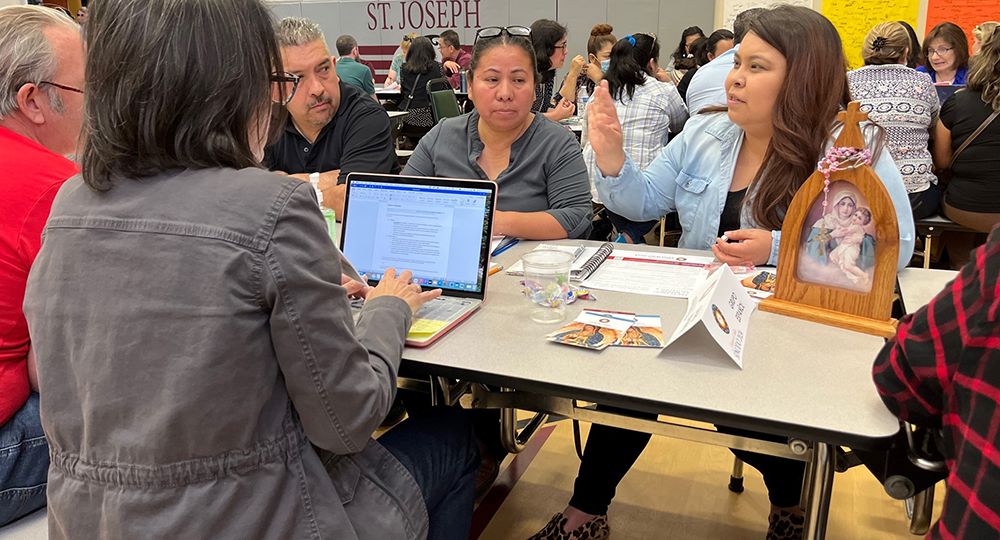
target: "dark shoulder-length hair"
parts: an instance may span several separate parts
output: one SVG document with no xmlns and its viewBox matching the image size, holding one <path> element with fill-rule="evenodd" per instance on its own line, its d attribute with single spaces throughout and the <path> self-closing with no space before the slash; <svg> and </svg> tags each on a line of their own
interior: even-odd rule
<svg viewBox="0 0 1000 540">
<path fill-rule="evenodd" d="M 567 36 L 568 31 L 566 27 L 555 21 L 546 19 L 540 19 L 532 23 L 530 28 L 532 44 L 534 48 L 537 67 L 543 78 L 543 83 L 554 78 L 554 71 L 551 62 L 551 57 L 555 52 L 555 46 L 562 39 Z"/>
<path fill-rule="evenodd" d="M 425 74 L 431 70 L 436 63 L 435 50 L 433 44 L 429 38 L 421 36 L 413 39 L 407 52 L 402 69 L 411 73 L 420 74 Z"/>
<path fill-rule="evenodd" d="M 914 29 L 907 21 L 896 21 L 902 25 L 909 35 L 910 43 L 906 66 L 911 68 L 915 68 L 919 65 L 923 64 L 924 59 L 922 55 L 922 46 Z"/>
<path fill-rule="evenodd" d="M 705 37 L 705 35 L 701 28 L 697 26 L 693 26 L 685 29 L 682 33 L 679 45 L 672 55 L 675 63 L 684 59 L 687 57 L 686 43 L 688 36 L 697 35 L 700 37 Z"/>
<path fill-rule="evenodd" d="M 633 98 L 636 88 L 644 83 L 646 76 L 650 74 L 648 70 L 650 60 L 658 61 L 660 50 L 659 42 L 653 35 L 639 33 L 624 37 L 614 45 L 611 52 L 609 66 L 604 78 L 608 81 L 610 93 L 613 99 L 624 102 L 625 97 Z"/>
<path fill-rule="evenodd" d="M 752 216 L 759 225 L 773 230 L 781 228 L 784 214 L 796 192 L 812 173 L 831 135 L 831 127 L 839 111 L 850 102 L 850 93 L 846 75 L 847 63 L 838 31 L 828 19 L 812 9 L 796 6 L 782 5 L 758 15 L 748 30 L 776 49 L 786 58 L 787 70 L 784 82 L 778 93 L 773 112 L 773 134 L 762 164 L 753 181 L 755 187 L 751 204 Z"/>
<path fill-rule="evenodd" d="M 86 27 L 86 116 L 82 157 L 82 179 L 94 190 L 111 190 L 115 181 L 148 177 L 170 169 L 239 168 L 260 167 L 250 141 L 266 139 L 266 127 L 272 101 L 271 71 L 283 71 L 271 12 L 258 0 L 104 0 L 91 4 Z"/>
<path fill-rule="evenodd" d="M 950 22 L 942 22 L 934 27 L 926 36 L 923 43 L 922 52 L 924 60 L 924 66 L 928 73 L 935 73 L 930 61 L 929 49 L 932 41 L 939 38 L 946 42 L 952 48 L 955 55 L 956 63 L 956 69 L 968 68 L 970 55 L 966 36 L 961 28 L 955 24 Z"/>
</svg>

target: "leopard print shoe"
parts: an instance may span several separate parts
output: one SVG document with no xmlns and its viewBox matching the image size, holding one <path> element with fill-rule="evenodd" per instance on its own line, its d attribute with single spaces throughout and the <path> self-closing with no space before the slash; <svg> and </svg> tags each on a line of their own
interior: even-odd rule
<svg viewBox="0 0 1000 540">
<path fill-rule="evenodd" d="M 541 531 L 532 536 L 529 540 L 606 540 L 610 534 L 610 529 L 606 515 L 597 516 L 589 520 L 570 532 L 566 532 L 564 528 L 567 518 L 561 513 L 556 513 Z"/>
<path fill-rule="evenodd" d="M 798 513 L 790 512 L 786 510 L 780 510 L 769 515 L 769 528 L 766 536 L 766 540 L 801 540 L 803 537 L 804 525 L 804 516 Z"/>
</svg>

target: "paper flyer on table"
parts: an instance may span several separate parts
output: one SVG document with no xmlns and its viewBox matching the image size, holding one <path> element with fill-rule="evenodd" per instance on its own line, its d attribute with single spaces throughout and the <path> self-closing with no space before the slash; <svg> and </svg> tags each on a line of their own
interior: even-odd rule
<svg viewBox="0 0 1000 540">
<path fill-rule="evenodd" d="M 619 342 L 621 338 L 636 320 L 633 313 L 593 310 L 583 310 L 573 322 L 546 336 L 549 341 L 579 347 L 596 350 L 602 350 Z"/>
<path fill-rule="evenodd" d="M 713 257 L 681 255 L 657 252 L 622 250 L 616 249 L 599 268 L 596 272 L 582 282 L 583 286 L 593 289 L 606 290 L 671 297 L 684 298 L 704 279 L 704 267 L 713 261 Z"/>
<path fill-rule="evenodd" d="M 662 348 L 665 342 L 662 327 L 660 315 L 635 315 L 635 321 L 624 333 L 616 346 L 625 347 L 658 348 Z"/>
<path fill-rule="evenodd" d="M 686 312 L 677 328 L 667 343 L 667 347 L 678 340 L 689 331 L 707 331 L 732 360 L 742 369 L 742 359 L 750 318 L 757 305 L 729 267 L 724 265 L 711 274 L 691 291 Z"/>
</svg>

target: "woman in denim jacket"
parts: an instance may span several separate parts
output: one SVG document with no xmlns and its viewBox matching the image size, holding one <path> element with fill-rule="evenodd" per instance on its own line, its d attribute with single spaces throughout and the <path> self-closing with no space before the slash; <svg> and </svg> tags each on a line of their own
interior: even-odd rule
<svg viewBox="0 0 1000 540">
<path fill-rule="evenodd" d="M 841 42 L 836 29 L 825 17 L 810 9 L 783 5 L 763 13 L 751 24 L 726 83 L 728 109 L 693 116 L 679 137 L 671 142 L 644 171 L 636 167 L 623 151 L 621 128 L 605 82 L 596 92 L 588 110 L 591 142 L 600 174 L 596 186 L 607 208 L 636 221 L 655 219 L 676 209 L 683 229 L 679 247 L 712 250 L 718 260 L 732 264 L 776 264 L 782 220 L 794 193 L 815 170 L 817 163 L 832 142 L 834 117 L 850 100 Z M 607 511 L 617 486 L 649 441 L 650 435 L 595 424 L 591 429 L 570 504 L 534 538 L 566 538 L 575 530 L 576 537 L 603 538 L 608 534 Z M 771 504 L 768 538 L 801 538 L 803 519 L 799 498 L 804 472 L 804 463 L 746 452 L 736 452 L 739 457 L 762 472 Z M 875 168 L 894 204 L 900 232 L 899 268 L 905 267 L 913 252 L 914 226 L 908 199 L 900 174 L 887 150 L 876 154 Z M 718 426 L 720 431 L 766 439 L 770 436 Z M 634 412 L 624 412 L 639 417 L 656 417 Z"/>
<path fill-rule="evenodd" d="M 270 12 L 259 0 L 105 0 L 92 4 L 86 29 L 87 75 L 82 175 L 70 179 L 56 197 L 41 250 L 30 275 L 24 307 L 37 358 L 43 427 L 50 442 L 49 538 L 314 538 L 467 538 L 473 503 L 474 477 L 479 461 L 470 423 L 459 409 L 434 410 L 397 426 L 375 441 L 371 438 L 392 403 L 404 340 L 414 311 L 441 291 L 421 292 L 406 273 L 388 275 L 369 291 L 331 243 L 311 185 L 260 168 L 273 103 L 285 104 L 297 88 L 296 76 L 284 73 Z M 347 295 L 368 296 L 355 324 Z"/>
</svg>

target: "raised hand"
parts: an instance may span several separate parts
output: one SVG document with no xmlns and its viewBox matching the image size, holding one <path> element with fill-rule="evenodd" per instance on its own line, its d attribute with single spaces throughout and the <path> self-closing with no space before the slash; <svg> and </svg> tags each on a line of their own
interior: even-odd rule
<svg viewBox="0 0 1000 540">
<path fill-rule="evenodd" d="M 587 109 L 588 129 L 588 140 L 595 154 L 596 164 L 604 176 L 618 176 L 624 164 L 625 158 L 622 130 L 615 106 L 610 94 L 607 81 L 602 81 L 596 88 L 588 103 Z"/>
</svg>

